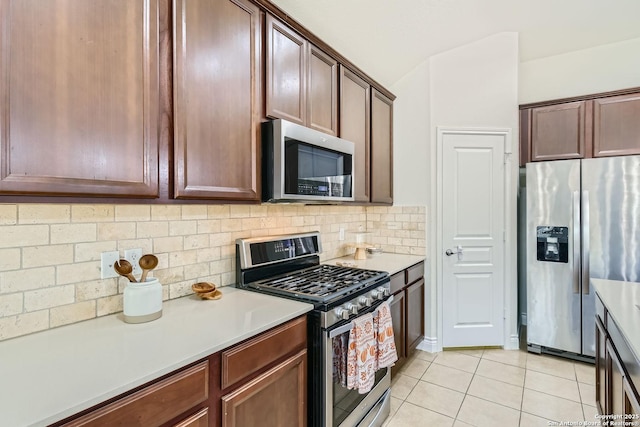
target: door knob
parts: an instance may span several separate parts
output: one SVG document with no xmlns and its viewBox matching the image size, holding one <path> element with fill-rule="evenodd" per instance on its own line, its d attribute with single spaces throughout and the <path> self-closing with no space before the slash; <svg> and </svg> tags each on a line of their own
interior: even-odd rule
<svg viewBox="0 0 640 427">
<path fill-rule="evenodd" d="M 449 249 L 446 250 L 445 253 L 447 256 L 451 256 L 455 254 L 459 255 L 458 256 L 458 259 L 461 260 L 462 258 L 463 251 L 462 246 L 458 245 L 455 250 Z"/>
</svg>

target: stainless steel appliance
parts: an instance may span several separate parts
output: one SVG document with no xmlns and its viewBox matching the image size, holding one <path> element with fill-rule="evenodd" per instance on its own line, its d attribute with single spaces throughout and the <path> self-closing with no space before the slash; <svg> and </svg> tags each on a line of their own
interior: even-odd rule
<svg viewBox="0 0 640 427">
<path fill-rule="evenodd" d="M 309 202 L 338 202 L 354 200 L 353 192 L 354 146 L 352 142 L 280 119 L 264 122 L 262 131 L 263 143 L 263 200 L 270 202 L 288 201 Z"/>
<path fill-rule="evenodd" d="M 640 279 L 640 156 L 530 163 L 526 165 L 527 201 L 527 254 L 527 334 L 528 350 L 536 352 L 548 352 L 589 361 L 595 354 L 595 296 L 589 282 L 589 278 L 636 281 Z"/>
<path fill-rule="evenodd" d="M 321 427 L 380 426 L 390 413 L 390 370 L 386 368 L 377 371 L 373 388 L 367 393 L 361 394 L 342 385 L 334 370 L 334 341 L 348 337 L 352 321 L 362 315 L 376 311 L 382 302 L 391 301 L 389 273 L 385 272 L 320 264 L 319 257 L 321 246 L 319 232 L 261 238 L 237 239 L 236 244 L 237 287 L 249 290 L 307 302 L 315 305 L 308 317 L 309 332 L 308 339 L 308 425 Z"/>
</svg>

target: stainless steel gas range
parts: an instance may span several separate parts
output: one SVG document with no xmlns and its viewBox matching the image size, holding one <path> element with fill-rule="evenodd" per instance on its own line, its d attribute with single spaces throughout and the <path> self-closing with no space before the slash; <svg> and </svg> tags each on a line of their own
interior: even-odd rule
<svg viewBox="0 0 640 427">
<path fill-rule="evenodd" d="M 249 290 L 311 303 L 315 306 L 308 316 L 308 425 L 322 427 L 381 426 L 390 411 L 390 371 L 387 367 L 376 371 L 373 388 L 362 394 L 357 389 L 349 389 L 336 375 L 335 367 L 337 363 L 334 340 L 344 340 L 351 330 L 353 321 L 368 313 L 375 313 L 383 302 L 391 301 L 389 276 L 387 272 L 320 264 L 321 243 L 319 232 L 241 239 L 236 240 L 236 257 L 237 287 Z"/>
</svg>

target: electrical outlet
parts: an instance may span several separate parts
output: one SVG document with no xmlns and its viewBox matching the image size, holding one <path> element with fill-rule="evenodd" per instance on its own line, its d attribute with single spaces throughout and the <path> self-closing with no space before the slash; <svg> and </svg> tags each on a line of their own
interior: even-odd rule
<svg viewBox="0 0 640 427">
<path fill-rule="evenodd" d="M 119 251 L 111 251 L 109 252 L 105 252 L 101 253 L 101 278 L 104 279 L 109 278 L 118 277 L 117 273 L 114 269 L 114 263 L 118 261 L 119 257 Z"/>
<path fill-rule="evenodd" d="M 345 229 L 342 227 L 340 227 L 339 232 L 339 241 L 344 241 L 345 239 Z"/>
<path fill-rule="evenodd" d="M 142 251 L 141 247 L 136 249 L 129 249 L 124 251 L 124 258 L 132 264 L 133 270 L 132 274 L 135 276 L 142 274 L 142 270 L 139 265 L 139 261 L 142 256 Z"/>
</svg>

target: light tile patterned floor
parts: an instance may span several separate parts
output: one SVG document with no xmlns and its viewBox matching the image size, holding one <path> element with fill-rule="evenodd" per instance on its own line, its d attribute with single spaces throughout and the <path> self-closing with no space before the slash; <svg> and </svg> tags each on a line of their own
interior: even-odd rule
<svg viewBox="0 0 640 427">
<path fill-rule="evenodd" d="M 580 421 L 596 422 L 595 393 L 595 369 L 593 365 L 545 355 L 535 355 L 522 350 L 512 351 L 498 349 L 474 350 L 433 353 L 418 351 L 392 381 L 391 396 L 391 414 L 385 422 L 386 427 L 450 426 L 457 427 L 471 426 L 482 427 L 540 427 L 552 425 L 556 422 L 573 422 L 578 426 Z"/>
</svg>

